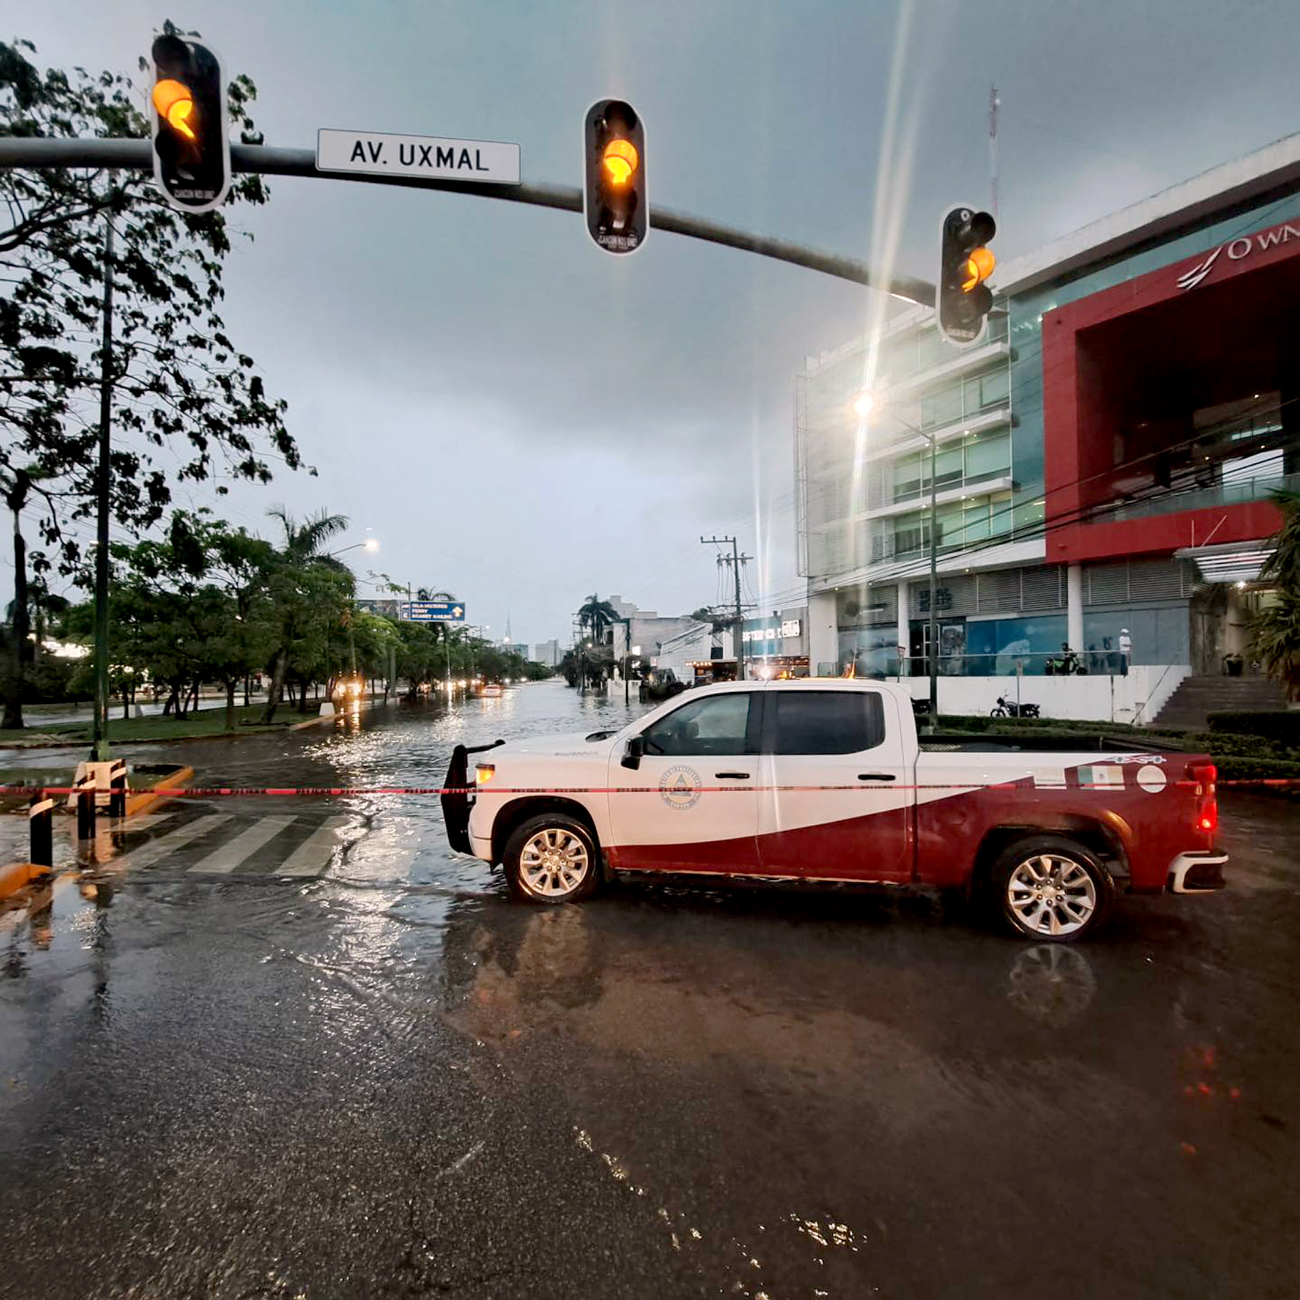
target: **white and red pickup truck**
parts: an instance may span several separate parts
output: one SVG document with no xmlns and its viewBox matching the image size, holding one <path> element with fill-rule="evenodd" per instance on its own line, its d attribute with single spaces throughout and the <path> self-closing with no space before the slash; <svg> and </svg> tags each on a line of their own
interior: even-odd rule
<svg viewBox="0 0 1300 1300">
<path fill-rule="evenodd" d="M 473 751 L 458 747 L 446 785 L 475 791 L 443 798 L 451 847 L 504 867 L 512 891 L 522 899 L 545 904 L 582 900 L 610 873 L 663 872 L 803 881 L 882 883 L 964 891 L 992 902 L 1014 931 L 1037 940 L 1073 941 L 1097 929 L 1117 893 L 1201 892 L 1222 888 L 1225 854 L 1216 851 L 1215 770 L 1208 755 L 1125 749 L 1098 737 L 1064 750 L 1024 736 L 917 736 L 910 696 L 898 686 L 877 682 L 810 680 L 716 685 L 679 695 L 619 731 L 540 738 Z M 471 784 L 467 770 L 469 753 L 482 753 Z"/>
</svg>

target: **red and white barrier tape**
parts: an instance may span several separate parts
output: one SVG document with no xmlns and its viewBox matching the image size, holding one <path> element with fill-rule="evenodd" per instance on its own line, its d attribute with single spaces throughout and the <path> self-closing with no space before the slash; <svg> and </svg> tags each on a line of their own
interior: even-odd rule
<svg viewBox="0 0 1300 1300">
<path fill-rule="evenodd" d="M 256 797 L 345 797 L 378 796 L 647 794 L 674 793 L 674 787 L 654 786 L 618 787 L 387 787 L 196 787 L 160 788 L 137 792 L 165 798 Z M 1004 781 L 929 783 L 862 782 L 842 785 L 755 785 L 694 786 L 682 787 L 680 794 L 761 792 L 806 793 L 920 790 L 1014 790 L 1033 780 L 1031 773 Z M 0 785 L 0 794 L 49 796 L 77 794 L 79 788 L 68 786 Z M 1300 787 L 1300 779 L 1259 779 L 1217 780 L 1216 787 L 1235 786 Z M 1075 788 L 1056 784 L 1029 788 L 1050 792 L 1068 788 L 1111 792 L 1129 787 L 1082 781 Z M 1174 779 L 1167 784 L 1174 787 L 1194 789 L 1201 783 L 1190 779 Z"/>
</svg>

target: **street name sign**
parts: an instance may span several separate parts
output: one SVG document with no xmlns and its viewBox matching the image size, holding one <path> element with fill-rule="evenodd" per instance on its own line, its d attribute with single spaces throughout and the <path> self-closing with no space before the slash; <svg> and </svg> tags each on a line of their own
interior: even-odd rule
<svg viewBox="0 0 1300 1300">
<path fill-rule="evenodd" d="M 405 601 L 399 603 L 399 619 L 406 621 L 427 622 L 463 622 L 465 617 L 464 603 L 449 601 Z"/>
<path fill-rule="evenodd" d="M 316 169 L 322 172 L 363 173 L 379 175 L 413 176 L 485 184 L 519 185 L 521 181 L 520 146 L 514 143 L 454 139 L 398 134 L 319 129 L 316 154 Z"/>
</svg>

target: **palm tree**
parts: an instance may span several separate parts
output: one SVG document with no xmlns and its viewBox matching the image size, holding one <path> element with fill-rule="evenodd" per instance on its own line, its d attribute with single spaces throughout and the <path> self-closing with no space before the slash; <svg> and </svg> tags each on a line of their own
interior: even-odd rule
<svg viewBox="0 0 1300 1300">
<path fill-rule="evenodd" d="M 602 600 L 594 593 L 580 608 L 577 614 L 580 628 L 591 631 L 593 640 L 599 643 L 604 640 L 605 634 L 619 618 L 616 610 L 606 601 Z"/>
<path fill-rule="evenodd" d="M 284 544 L 277 552 L 277 567 L 287 575 L 306 567 L 328 568 L 351 577 L 351 571 L 346 564 L 323 549 L 329 541 L 348 527 L 348 519 L 344 516 L 323 511 L 299 523 L 282 505 L 268 511 L 269 515 L 279 521 L 284 533 Z M 282 606 L 280 643 L 275 654 L 264 719 L 267 723 L 272 720 L 283 689 L 290 648 L 297 634 L 297 610 L 295 602 L 287 602 Z"/>
<path fill-rule="evenodd" d="M 1251 624 L 1253 646 L 1268 674 L 1282 682 L 1291 700 L 1300 695 L 1300 494 L 1292 492 L 1275 492 L 1272 497 L 1284 516 L 1282 526 L 1274 540 L 1275 549 L 1260 571 L 1261 579 L 1276 584 L 1267 604 L 1256 613 Z"/>
</svg>

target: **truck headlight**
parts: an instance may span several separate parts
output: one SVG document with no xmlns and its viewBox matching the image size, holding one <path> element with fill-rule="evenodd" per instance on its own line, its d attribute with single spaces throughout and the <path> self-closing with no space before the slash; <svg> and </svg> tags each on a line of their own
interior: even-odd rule
<svg viewBox="0 0 1300 1300">
<path fill-rule="evenodd" d="M 494 779 L 496 771 L 494 764 L 478 764 L 476 767 L 476 786 L 481 787 L 486 785 Z"/>
</svg>

